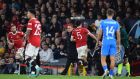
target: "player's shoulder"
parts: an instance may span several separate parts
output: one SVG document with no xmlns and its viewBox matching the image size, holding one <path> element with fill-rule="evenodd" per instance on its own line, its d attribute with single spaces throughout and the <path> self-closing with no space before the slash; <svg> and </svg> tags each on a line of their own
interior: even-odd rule
<svg viewBox="0 0 140 79">
<path fill-rule="evenodd" d="M 34 22 L 38 20 L 35 18 L 33 18 L 28 21 L 30 22 Z"/>
<path fill-rule="evenodd" d="M 76 28 L 72 30 L 72 33 L 75 33 L 77 29 L 78 28 Z"/>
<path fill-rule="evenodd" d="M 82 30 L 84 31 L 88 31 L 88 29 L 83 27 Z"/>
<path fill-rule="evenodd" d="M 8 35 L 12 35 L 14 33 L 10 32 L 9 31 Z"/>
<path fill-rule="evenodd" d="M 40 23 L 40 22 L 36 17 L 34 20 L 35 23 Z"/>
<path fill-rule="evenodd" d="M 102 24 L 107 20 L 105 19 L 103 20 L 102 21 L 101 19 L 100 24 Z"/>
<path fill-rule="evenodd" d="M 21 31 L 17 31 L 18 34 L 23 34 L 23 32 Z"/>
</svg>

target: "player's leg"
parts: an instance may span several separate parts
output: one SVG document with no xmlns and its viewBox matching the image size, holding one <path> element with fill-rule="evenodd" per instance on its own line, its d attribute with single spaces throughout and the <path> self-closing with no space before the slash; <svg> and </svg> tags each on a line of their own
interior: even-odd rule
<svg viewBox="0 0 140 79">
<path fill-rule="evenodd" d="M 15 60 L 16 64 L 15 72 L 13 73 L 17 73 L 20 74 L 20 68 L 19 70 L 20 62 L 23 61 L 23 54 L 24 48 L 22 47 L 20 48 L 18 48 L 15 55 L 15 59 L 16 61 Z"/>
<path fill-rule="evenodd" d="M 39 76 L 41 69 L 39 66 L 38 62 L 37 61 L 37 56 L 39 51 L 39 47 L 35 47 L 34 52 L 34 54 L 32 58 L 33 60 L 32 65 L 34 69 L 35 67 L 36 76 Z"/>
<path fill-rule="evenodd" d="M 110 66 L 109 77 L 110 75 L 111 79 L 113 79 L 114 74 L 113 70 L 114 72 L 115 62 L 115 57 L 114 56 L 110 56 L 110 62 L 111 60 Z"/>
<path fill-rule="evenodd" d="M 26 69 L 26 73 L 29 74 L 31 73 L 31 67 L 30 60 L 31 62 L 31 57 L 33 53 L 31 53 L 32 48 L 29 43 L 28 45 L 27 43 L 25 51 L 25 62 L 27 66 Z"/>
<path fill-rule="evenodd" d="M 68 57 L 65 68 L 61 74 L 62 75 L 66 75 L 68 71 L 68 75 L 72 74 L 71 73 L 70 71 L 71 69 L 71 59 L 69 58 Z"/>
<path fill-rule="evenodd" d="M 113 79 L 114 74 L 113 70 L 114 72 L 115 62 L 115 56 L 117 51 L 116 46 L 115 44 L 112 44 L 110 48 L 110 53 L 109 51 L 110 59 L 110 63 L 111 61 L 110 65 L 110 69 L 109 76 Z"/>
<path fill-rule="evenodd" d="M 109 50 L 109 46 L 106 45 L 108 44 L 103 44 L 101 50 L 101 62 L 104 72 L 103 77 L 104 79 L 106 75 L 107 76 L 109 72 L 107 67 L 106 58 L 107 54 L 108 55 Z"/>
<path fill-rule="evenodd" d="M 118 76 L 121 76 L 123 65 L 123 63 L 119 63 L 121 64 L 118 64 L 118 73 L 117 71 Z"/>
<path fill-rule="evenodd" d="M 130 63 L 128 62 L 128 58 L 125 58 L 124 63 L 125 63 L 125 67 L 127 71 L 127 72 L 126 76 L 130 76 Z"/>
<path fill-rule="evenodd" d="M 28 67 L 30 71 L 28 72 L 31 74 L 35 76 L 38 76 L 40 68 L 37 64 L 36 61 L 36 56 L 38 55 L 39 47 L 31 46 L 33 45 L 29 44 L 26 49 L 25 54 L 26 59 L 25 57 L 27 66 Z"/>
<path fill-rule="evenodd" d="M 79 68 L 78 66 L 79 69 L 77 69 L 81 72 L 82 70 L 82 75 L 85 76 L 86 76 L 87 72 L 86 74 L 87 64 L 87 46 L 83 46 L 78 48 L 77 47 L 78 57 L 79 62 L 78 60 L 78 62 L 79 66 L 78 64 Z"/>
</svg>

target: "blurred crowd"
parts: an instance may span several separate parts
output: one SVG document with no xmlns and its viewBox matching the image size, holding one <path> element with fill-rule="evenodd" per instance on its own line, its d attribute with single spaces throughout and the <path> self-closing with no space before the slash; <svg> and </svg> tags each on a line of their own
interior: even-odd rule
<svg viewBox="0 0 140 79">
<path fill-rule="evenodd" d="M 139 60 L 140 58 L 140 54 L 138 53 L 140 46 L 140 38 L 137 43 L 132 37 L 128 36 L 128 32 L 129 32 L 132 26 L 129 21 L 140 20 L 140 14 L 139 10 L 140 6 L 140 1 L 138 0 L 0 0 L 0 72 L 7 73 L 11 73 L 14 68 L 14 64 L 15 54 L 14 50 L 8 48 L 7 41 L 7 35 L 10 31 L 11 25 L 15 25 L 18 31 L 22 31 L 25 32 L 27 27 L 28 19 L 26 15 L 27 14 L 27 10 L 31 8 L 35 9 L 36 13 L 36 16 L 40 21 L 42 25 L 42 42 L 40 50 L 40 59 L 42 63 L 45 62 L 52 62 L 56 59 L 58 59 L 66 57 L 65 53 L 68 53 L 65 51 L 67 51 L 65 47 L 66 43 L 66 36 L 67 30 L 66 32 L 67 25 L 74 22 L 71 19 L 71 17 L 75 17 L 78 16 L 83 17 L 85 18 L 84 22 L 84 26 L 88 28 L 92 33 L 96 35 L 97 29 L 99 28 L 101 20 L 106 18 L 106 11 L 109 7 L 115 10 L 115 15 L 114 19 L 115 19 L 120 23 L 121 29 L 122 42 L 125 48 L 129 49 L 128 54 L 129 59 L 132 60 L 129 62 L 133 62 L 135 60 Z M 88 45 L 89 51 L 93 49 L 95 44 L 91 38 L 89 38 L 88 41 Z M 1 71 L 1 68 L 5 68 L 3 69 Z"/>
</svg>

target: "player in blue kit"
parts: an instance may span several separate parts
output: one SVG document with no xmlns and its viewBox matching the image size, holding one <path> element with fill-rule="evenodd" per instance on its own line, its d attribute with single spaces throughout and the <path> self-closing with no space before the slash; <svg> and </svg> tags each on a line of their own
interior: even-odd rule
<svg viewBox="0 0 140 79">
<path fill-rule="evenodd" d="M 109 77 L 112 79 L 113 79 L 113 75 L 114 75 L 113 71 L 115 64 L 115 57 L 116 53 L 120 51 L 120 30 L 119 23 L 117 21 L 113 20 L 114 12 L 114 10 L 112 9 L 108 9 L 107 12 L 107 19 L 106 19 L 102 21 L 101 22 L 100 27 L 98 33 L 98 38 L 99 42 L 102 36 L 103 33 L 102 43 L 101 54 L 101 63 L 104 70 L 103 79 L 109 74 Z M 106 58 L 109 54 L 110 58 L 110 62 L 111 60 L 110 67 L 110 72 L 107 67 Z M 117 36 L 117 41 L 116 39 Z"/>
</svg>

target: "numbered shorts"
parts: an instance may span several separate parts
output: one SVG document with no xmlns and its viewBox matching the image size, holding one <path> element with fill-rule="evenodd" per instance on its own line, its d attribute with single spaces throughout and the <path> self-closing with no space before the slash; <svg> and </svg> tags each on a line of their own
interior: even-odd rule
<svg viewBox="0 0 140 79">
<path fill-rule="evenodd" d="M 28 44 L 27 44 L 25 52 L 25 59 L 27 59 L 29 57 L 33 58 L 31 59 L 36 59 L 36 55 L 37 56 L 39 51 L 39 47 L 34 46 L 30 43 Z"/>
<path fill-rule="evenodd" d="M 78 47 L 77 49 L 78 55 L 78 59 L 82 59 L 84 57 L 82 56 L 87 57 L 87 45 L 84 46 Z"/>
<path fill-rule="evenodd" d="M 115 56 L 117 51 L 116 44 L 114 43 L 104 42 L 102 45 L 101 51 L 101 55 L 104 56 L 109 56 L 107 55 L 111 56 Z"/>
</svg>

